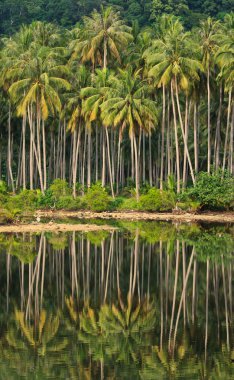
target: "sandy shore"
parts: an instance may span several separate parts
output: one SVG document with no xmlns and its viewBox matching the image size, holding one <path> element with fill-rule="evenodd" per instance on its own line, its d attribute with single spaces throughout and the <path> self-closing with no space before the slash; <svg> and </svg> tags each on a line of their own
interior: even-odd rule
<svg viewBox="0 0 234 380">
<path fill-rule="evenodd" d="M 85 232 L 106 231 L 110 232 L 116 229 L 112 227 L 107 225 L 105 225 L 101 226 L 89 224 L 81 225 L 83 224 L 72 225 L 74 224 L 64 224 L 50 223 L 46 224 L 38 223 L 35 223 L 31 224 L 19 224 L 0 226 L 0 233 L 20 233 L 27 232 L 25 233 L 42 232 L 71 232 L 75 231 L 80 232 Z"/>
<path fill-rule="evenodd" d="M 46 223 L 36 223 L 34 222 L 26 224 L 20 224 L 4 225 L 0 226 L 0 233 L 9 233 L 32 232 L 40 232 L 44 231 L 53 232 L 58 232 L 75 231 L 79 232 L 100 231 L 112 231 L 116 229 L 113 226 L 107 225 L 86 224 L 56 223 L 56 219 L 71 218 L 83 220 L 98 219 L 111 220 L 109 219 L 118 220 L 141 221 L 151 220 L 152 221 L 172 221 L 180 223 L 197 223 L 201 222 L 224 223 L 234 223 L 234 212 L 218 213 L 212 213 L 212 212 L 194 215 L 190 214 L 183 214 L 159 213 L 135 212 L 105 212 L 99 213 L 84 211 L 75 212 L 61 211 L 37 211 L 34 216 L 39 216 L 42 218 L 47 218 L 52 220 L 52 222 Z"/>
<path fill-rule="evenodd" d="M 234 212 L 214 213 L 210 212 L 193 215 L 188 213 L 183 214 L 161 213 L 135 212 L 136 211 L 128 212 L 105 212 L 99 213 L 86 211 L 72 212 L 64 211 L 38 211 L 34 214 L 41 217 L 50 218 L 70 218 L 68 217 L 79 219 L 101 219 L 132 220 L 130 221 L 139 220 L 171 221 L 186 222 L 207 222 L 230 223 L 234 223 Z"/>
</svg>

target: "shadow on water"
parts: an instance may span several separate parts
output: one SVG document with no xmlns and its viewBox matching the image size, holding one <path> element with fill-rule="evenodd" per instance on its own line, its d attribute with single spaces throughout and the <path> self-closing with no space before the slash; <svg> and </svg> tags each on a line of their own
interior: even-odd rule
<svg viewBox="0 0 234 380">
<path fill-rule="evenodd" d="M 234 243 L 232 226 L 190 226 L 151 222 L 119 222 L 116 230 L 111 232 L 103 231 L 83 233 L 0 234 L 0 379 L 160 379 L 231 379 L 233 372 L 233 261 Z"/>
</svg>

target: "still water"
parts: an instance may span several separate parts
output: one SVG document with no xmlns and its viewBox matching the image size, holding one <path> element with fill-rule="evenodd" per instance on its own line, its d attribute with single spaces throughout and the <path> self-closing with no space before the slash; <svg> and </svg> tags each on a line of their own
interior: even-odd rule
<svg viewBox="0 0 234 380">
<path fill-rule="evenodd" d="M 188 226 L 149 222 L 136 223 L 119 222 L 116 231 L 80 233 L 0 234 L 0 380 L 21 379 L 146 379 L 217 379 L 228 380 L 234 378 L 233 316 L 233 255 L 234 249 L 233 226 Z"/>
</svg>

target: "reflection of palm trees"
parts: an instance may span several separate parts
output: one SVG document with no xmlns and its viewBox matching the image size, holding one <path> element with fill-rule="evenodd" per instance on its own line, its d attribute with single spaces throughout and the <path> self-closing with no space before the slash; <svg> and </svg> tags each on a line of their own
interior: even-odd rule
<svg viewBox="0 0 234 380">
<path fill-rule="evenodd" d="M 186 335 L 184 332 L 182 339 L 178 344 L 173 355 L 167 350 L 166 346 L 161 348 L 157 346 L 153 346 L 151 354 L 145 356 L 143 360 L 143 364 L 144 368 L 141 372 L 141 379 L 148 380 L 152 379 L 159 378 L 163 380 L 175 379 L 179 377 L 186 379 L 197 379 L 198 373 L 198 365 L 196 361 L 196 357 L 192 350 L 188 345 L 188 340 Z"/>
<path fill-rule="evenodd" d="M 30 348 L 34 350 L 39 356 L 45 356 L 46 352 L 58 352 L 62 350 L 66 347 L 68 343 L 68 339 L 63 339 L 58 343 L 56 340 L 56 336 L 58 332 L 60 323 L 59 315 L 54 316 L 46 314 L 48 313 L 43 309 L 40 314 L 38 323 L 31 325 L 25 321 L 24 314 L 23 312 L 16 310 L 15 313 L 15 320 L 19 328 L 21 335 L 21 339 L 18 335 L 18 331 L 14 329 L 10 329 L 6 335 L 6 339 L 9 345 L 16 349 L 26 349 Z"/>
<path fill-rule="evenodd" d="M 42 378 L 47 378 L 49 374 L 54 375 L 54 366 L 60 364 L 66 364 L 66 352 L 65 350 L 68 345 L 68 339 L 59 336 L 59 332 L 60 322 L 59 313 L 55 316 L 49 314 L 43 309 L 40 314 L 39 320 L 32 323 L 26 323 L 23 312 L 16 310 L 14 316 L 15 324 L 11 324 L 4 338 L 0 344 L 0 372 L 3 373 L 4 367 L 7 375 L 5 378 L 9 378 L 10 373 L 15 373 L 20 377 L 23 373 L 27 378 L 31 378 L 36 373 Z M 63 365 L 64 368 L 60 370 L 65 372 L 65 365 Z"/>
</svg>

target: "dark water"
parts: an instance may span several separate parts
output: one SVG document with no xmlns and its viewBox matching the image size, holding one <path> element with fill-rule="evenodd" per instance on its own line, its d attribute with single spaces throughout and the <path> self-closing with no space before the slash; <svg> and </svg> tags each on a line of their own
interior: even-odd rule
<svg viewBox="0 0 234 380">
<path fill-rule="evenodd" d="M 198 227 L 149 222 L 139 223 L 119 222 L 119 229 L 114 232 L 77 233 L 57 234 L 48 233 L 36 234 L 0 234 L 0 379 L 109 379 L 234 379 L 233 318 L 233 226 L 214 226 Z"/>
</svg>

